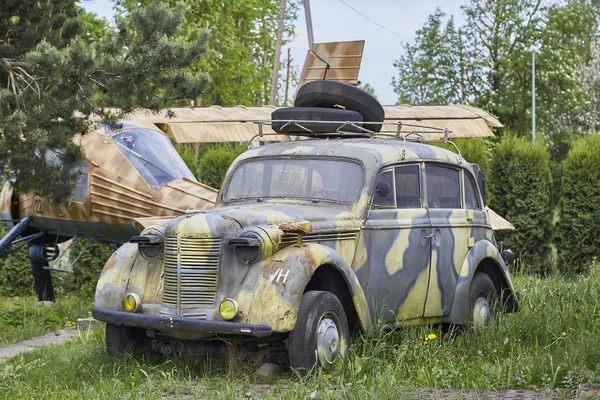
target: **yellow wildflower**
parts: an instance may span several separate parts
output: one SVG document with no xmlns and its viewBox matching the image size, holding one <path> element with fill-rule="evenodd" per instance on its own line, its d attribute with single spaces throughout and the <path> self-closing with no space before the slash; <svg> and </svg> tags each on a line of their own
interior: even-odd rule
<svg viewBox="0 0 600 400">
<path fill-rule="evenodd" d="M 330 379 L 334 378 L 333 377 L 333 375 L 331 374 L 327 374 L 327 378 Z"/>
<path fill-rule="evenodd" d="M 567 336 L 567 333 L 566 332 L 562 332 L 562 336 L 565 337 Z"/>
<path fill-rule="evenodd" d="M 427 336 L 427 337 L 429 340 L 433 340 L 437 338 L 438 337 L 434 334 L 432 333 Z"/>
<path fill-rule="evenodd" d="M 496 353 L 497 353 L 497 349 L 493 349 L 493 352 Z"/>
<path fill-rule="evenodd" d="M 425 345 L 429 344 L 428 343 L 426 339 L 423 343 Z"/>
</svg>

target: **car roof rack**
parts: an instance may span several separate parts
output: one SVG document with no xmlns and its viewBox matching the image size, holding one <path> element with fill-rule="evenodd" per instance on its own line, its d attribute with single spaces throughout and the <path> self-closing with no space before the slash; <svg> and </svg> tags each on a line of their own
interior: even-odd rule
<svg viewBox="0 0 600 400">
<path fill-rule="evenodd" d="M 416 124 L 409 124 L 398 121 L 369 122 L 337 121 L 293 120 L 261 120 L 253 122 L 258 126 L 258 133 L 251 138 L 247 145 L 247 150 L 255 138 L 259 138 L 265 136 L 278 135 L 297 136 L 316 139 L 331 138 L 393 138 L 403 140 L 405 144 L 406 141 L 425 142 L 439 141 L 425 138 L 420 134 L 435 133 L 444 133 L 443 142 L 452 144 L 458 153 L 459 157 L 462 157 L 458 148 L 449 138 L 449 134 L 453 132 L 448 129 Z M 335 131 L 326 133 L 316 132 L 303 125 L 307 123 L 313 124 L 341 124 Z M 299 128 L 300 132 L 264 133 L 264 125 L 270 126 L 274 123 L 282 123 L 281 130 L 283 130 L 287 127 L 292 126 Z M 382 129 L 378 132 L 366 128 L 365 125 L 382 125 Z M 352 127 L 358 131 L 351 132 L 346 129 Z M 419 128 L 418 131 L 413 128 Z"/>
</svg>

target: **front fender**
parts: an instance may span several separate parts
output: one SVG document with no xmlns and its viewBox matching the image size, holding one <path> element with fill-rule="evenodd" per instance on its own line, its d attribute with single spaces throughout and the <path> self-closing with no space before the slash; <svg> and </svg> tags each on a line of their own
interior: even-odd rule
<svg viewBox="0 0 600 400">
<path fill-rule="evenodd" d="M 259 325 L 265 324 L 270 326 L 274 332 L 288 332 L 294 328 L 302 296 L 307 285 L 315 271 L 323 265 L 331 265 L 341 273 L 350 292 L 362 329 L 367 332 L 371 331 L 372 323 L 365 296 L 359 282 L 350 266 L 336 251 L 329 247 L 317 244 L 307 244 L 301 247 L 297 246 L 289 246 L 278 252 L 267 260 L 252 294 L 245 292 L 251 305 L 248 315 L 247 323 Z"/>
<path fill-rule="evenodd" d="M 461 267 L 456 286 L 451 310 L 448 319 L 443 322 L 450 322 L 456 324 L 466 324 L 469 319 L 469 293 L 471 282 L 478 267 L 483 260 L 490 259 L 495 264 L 497 272 L 503 277 L 506 282 L 511 293 L 514 295 L 514 287 L 506 266 L 496 246 L 488 240 L 481 240 L 476 243 L 474 247 L 470 249 Z"/>
<path fill-rule="evenodd" d="M 113 310 L 121 310 L 121 300 L 124 294 L 133 292 L 139 295 L 143 304 L 161 303 L 161 277 L 163 268 L 160 258 L 150 260 L 140 256 L 137 244 L 126 243 L 114 252 L 107 261 L 102 271 L 96 287 L 94 306 L 98 308 Z"/>
</svg>

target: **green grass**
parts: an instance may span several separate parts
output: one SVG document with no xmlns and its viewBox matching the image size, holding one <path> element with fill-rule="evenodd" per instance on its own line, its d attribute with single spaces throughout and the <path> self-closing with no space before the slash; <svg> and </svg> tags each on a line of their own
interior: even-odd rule
<svg viewBox="0 0 600 400">
<path fill-rule="evenodd" d="M 60 329 L 74 325 L 78 318 L 91 316 L 92 301 L 66 295 L 56 300 L 54 308 L 42 307 L 36 304 L 37 300 L 33 297 L 12 298 L 0 297 L 0 346 L 4 346 Z"/>
<path fill-rule="evenodd" d="M 277 380 L 271 390 L 260 395 L 269 398 L 370 398 L 387 399 L 418 397 L 418 389 L 423 387 L 465 389 L 481 392 L 520 388 L 542 391 L 558 387 L 566 398 L 569 390 L 583 384 L 600 384 L 600 346 L 598 337 L 600 320 L 600 266 L 595 266 L 587 275 L 568 278 L 557 276 L 545 278 L 518 276 L 514 280 L 522 296 L 522 308 L 519 313 L 503 315 L 498 326 L 479 329 L 454 339 L 431 327 L 413 327 L 397 332 L 380 331 L 371 338 L 355 338 L 347 362 L 330 375 L 319 371 L 301 379 L 290 373 Z M 116 359 L 105 356 L 103 330 L 98 330 L 69 344 L 49 347 L 13 358 L 0 365 L 0 398 L 143 398 L 152 399 L 185 397 L 218 399 L 245 398 L 253 396 L 252 379 L 248 372 L 227 378 L 227 367 L 223 364 L 196 359 L 168 358 L 141 356 Z M 437 335 L 435 339 L 425 339 L 431 334 Z"/>
</svg>

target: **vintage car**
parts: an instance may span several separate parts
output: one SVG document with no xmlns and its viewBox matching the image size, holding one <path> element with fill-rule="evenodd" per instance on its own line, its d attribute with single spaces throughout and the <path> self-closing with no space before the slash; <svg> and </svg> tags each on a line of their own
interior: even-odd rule
<svg viewBox="0 0 600 400">
<path fill-rule="evenodd" d="M 106 323 L 107 352 L 118 355 L 143 342 L 172 343 L 179 351 L 193 344 L 251 340 L 253 344 L 276 339 L 287 346 L 290 365 L 295 368 L 330 367 L 346 352 L 352 332 L 371 332 L 377 320 L 393 327 L 416 324 L 444 324 L 462 326 L 491 323 L 496 307 L 491 299 L 500 299 L 509 311 L 516 307 L 513 285 L 506 264 L 497 246 L 472 166 L 455 153 L 431 145 L 403 140 L 374 138 L 342 139 L 294 141 L 272 144 L 246 151 L 231 165 L 213 210 L 188 210 L 185 215 L 150 226 L 116 251 L 108 261 L 98 282 L 93 317 Z"/>
</svg>

